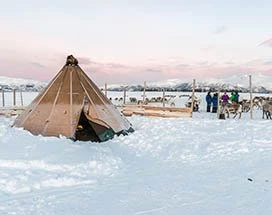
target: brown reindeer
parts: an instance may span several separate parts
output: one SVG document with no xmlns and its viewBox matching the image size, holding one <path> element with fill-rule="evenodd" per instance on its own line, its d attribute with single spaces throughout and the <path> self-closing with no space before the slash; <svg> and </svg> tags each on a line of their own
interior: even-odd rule
<svg viewBox="0 0 272 215">
<path fill-rule="evenodd" d="M 234 114 L 233 118 L 234 118 L 238 115 L 239 115 L 239 119 L 241 118 L 242 110 L 242 105 L 240 104 L 231 104 L 229 103 L 223 106 L 223 113 L 226 114 L 227 114 L 227 118 L 229 118 L 229 114 L 232 113 Z"/>
<path fill-rule="evenodd" d="M 272 119 L 272 115 L 271 117 L 272 111 L 272 103 L 271 101 L 268 101 L 264 102 L 264 103 L 262 107 L 263 111 L 263 118 L 262 116 L 263 120 L 265 115 L 266 115 L 266 118 L 269 119 L 269 118 Z"/>
</svg>

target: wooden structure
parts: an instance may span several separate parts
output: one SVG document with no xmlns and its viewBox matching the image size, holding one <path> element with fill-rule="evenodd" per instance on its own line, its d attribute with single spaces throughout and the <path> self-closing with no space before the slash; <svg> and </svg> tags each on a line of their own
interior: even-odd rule
<svg viewBox="0 0 272 215">
<path fill-rule="evenodd" d="M 23 105 L 23 98 L 22 91 L 20 91 L 19 90 L 20 96 L 20 104 L 21 102 L 20 106 L 17 101 L 16 103 L 16 91 L 18 91 L 18 90 L 13 89 L 12 92 L 12 104 L 6 104 L 6 97 L 7 95 L 4 90 L 2 90 L 0 91 L 2 95 L 1 99 L 2 101 L 0 109 L 0 117 L 9 117 L 18 116 L 25 108 Z"/>
<path fill-rule="evenodd" d="M 163 107 L 144 105 L 122 105 L 124 106 L 120 106 L 122 112 L 124 116 L 129 116 L 136 115 L 154 117 L 174 118 L 185 117 L 192 117 L 192 109 L 190 108 L 169 107 Z"/>
<path fill-rule="evenodd" d="M 252 77 L 253 76 L 249 75 L 249 86 L 250 100 L 250 118 L 253 119 L 253 106 L 252 91 Z"/>
<path fill-rule="evenodd" d="M 20 106 L 9 106 L 11 107 L 5 106 L 7 107 L 1 107 L 0 110 L 0 117 L 4 117 L 8 118 L 10 117 L 17 116 L 23 112 L 25 108 L 26 107 Z"/>
</svg>

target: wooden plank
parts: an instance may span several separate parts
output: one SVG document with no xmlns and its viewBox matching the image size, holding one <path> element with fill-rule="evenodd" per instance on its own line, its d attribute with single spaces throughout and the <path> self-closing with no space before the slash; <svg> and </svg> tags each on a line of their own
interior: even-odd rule
<svg viewBox="0 0 272 215">
<path fill-rule="evenodd" d="M 123 115 L 128 116 L 137 115 L 155 117 L 163 117 L 167 118 L 174 117 L 172 118 L 183 117 L 192 117 L 192 113 L 191 108 L 168 107 L 166 107 L 150 106 L 146 105 L 124 105 L 126 106 L 122 106 L 121 108 Z"/>
<path fill-rule="evenodd" d="M 191 108 L 181 107 L 165 107 L 155 106 L 141 105 L 143 106 L 139 105 L 124 105 L 126 106 L 121 106 L 122 109 L 130 110 L 137 109 L 153 110 L 156 111 L 169 111 L 176 112 L 174 111 L 179 112 L 191 112 Z"/>
<path fill-rule="evenodd" d="M 26 108 L 24 107 L 17 106 L 13 107 L 13 106 L 11 107 L 1 107 L 0 110 L 0 116 L 3 117 L 8 117 L 6 118 L 18 115 Z"/>
<path fill-rule="evenodd" d="M 191 112 L 191 108 L 187 108 L 173 107 L 166 107 L 150 106 L 144 106 L 142 107 L 146 110 L 162 111 L 180 112 Z"/>
</svg>

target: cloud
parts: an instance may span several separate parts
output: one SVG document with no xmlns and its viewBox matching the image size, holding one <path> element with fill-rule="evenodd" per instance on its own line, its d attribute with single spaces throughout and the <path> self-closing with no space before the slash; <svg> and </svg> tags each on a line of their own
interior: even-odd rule
<svg viewBox="0 0 272 215">
<path fill-rule="evenodd" d="M 225 62 L 224 63 L 224 64 L 229 65 L 234 65 L 235 63 L 231 61 L 227 61 Z"/>
<path fill-rule="evenodd" d="M 209 46 L 202 47 L 201 50 L 205 52 L 211 52 L 215 50 L 216 50 L 216 46 L 212 45 L 207 45 Z"/>
<path fill-rule="evenodd" d="M 267 65 L 271 66 L 272 64 L 272 60 L 268 60 L 270 61 L 266 61 L 262 64 Z"/>
<path fill-rule="evenodd" d="M 177 64 L 176 67 L 178 68 L 182 68 L 189 67 L 191 65 L 187 64 Z"/>
<path fill-rule="evenodd" d="M 42 68 L 46 68 L 46 66 L 37 62 L 30 62 L 30 64 L 36 67 Z"/>
<path fill-rule="evenodd" d="M 162 71 L 158 69 L 150 68 L 144 70 L 147 72 L 156 73 L 161 73 Z"/>
<path fill-rule="evenodd" d="M 222 25 L 221 26 L 217 26 L 213 32 L 213 34 L 221 34 L 225 33 L 228 29 L 226 26 Z"/>
<path fill-rule="evenodd" d="M 127 68 L 127 66 L 122 64 L 116 63 L 108 63 L 103 65 L 106 67 L 116 69 L 117 68 L 118 69 L 123 68 Z"/>
<path fill-rule="evenodd" d="M 92 63 L 92 62 L 89 58 L 83 57 L 79 57 L 77 58 L 79 62 L 79 64 L 85 65 L 88 65 Z"/>
<path fill-rule="evenodd" d="M 267 40 L 266 40 L 259 45 L 260 46 L 267 46 L 272 48 L 272 38 L 271 38 Z"/>
</svg>

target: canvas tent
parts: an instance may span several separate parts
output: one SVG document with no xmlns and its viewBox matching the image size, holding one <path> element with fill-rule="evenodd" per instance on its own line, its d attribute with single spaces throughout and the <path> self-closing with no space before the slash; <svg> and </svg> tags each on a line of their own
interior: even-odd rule
<svg viewBox="0 0 272 215">
<path fill-rule="evenodd" d="M 100 90 L 78 65 L 78 61 L 72 55 L 68 56 L 65 65 L 44 90 L 32 102 L 23 113 L 18 116 L 13 125 L 17 127 L 22 127 L 35 135 L 50 136 L 65 136 L 72 139 L 77 140 L 105 141 L 112 138 L 116 134 L 118 135 L 133 131 L 133 129 L 125 117 L 123 117 L 111 102 Z"/>
</svg>

